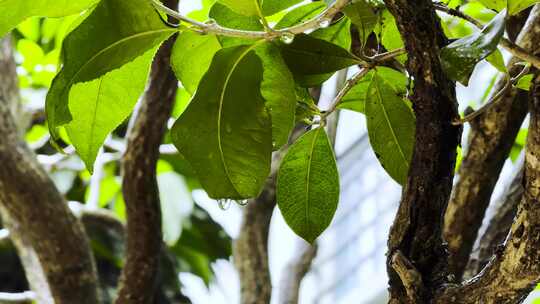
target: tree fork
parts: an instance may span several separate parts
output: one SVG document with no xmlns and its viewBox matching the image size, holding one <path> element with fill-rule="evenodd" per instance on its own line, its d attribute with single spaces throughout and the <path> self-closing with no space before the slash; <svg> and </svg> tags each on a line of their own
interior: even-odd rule
<svg viewBox="0 0 540 304">
<path fill-rule="evenodd" d="M 472 122 L 468 142 L 468 149 L 465 154 L 458 172 L 458 180 L 453 192 L 445 217 L 445 227 L 444 236 L 449 245 L 450 255 L 449 264 L 454 275 L 459 279 L 462 275 L 476 239 L 497 180 L 527 113 L 528 92 L 515 88 L 506 93 L 500 102 Z M 516 41 L 519 46 L 528 51 L 535 51 L 540 42 L 540 31 L 534 29 L 540 24 L 540 10 L 537 5 L 532 11 Z M 508 66 L 510 75 L 515 76 L 523 67 L 515 65 L 521 59 L 513 57 Z M 501 78 L 494 87 L 494 92 L 499 91 L 505 84 L 505 80 Z"/>
</svg>

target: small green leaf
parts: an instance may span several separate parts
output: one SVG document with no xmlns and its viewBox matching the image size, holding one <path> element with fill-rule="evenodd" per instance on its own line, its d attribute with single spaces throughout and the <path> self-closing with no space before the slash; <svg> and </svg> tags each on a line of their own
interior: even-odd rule
<svg viewBox="0 0 540 304">
<path fill-rule="evenodd" d="M 227 6 L 232 10 L 237 13 L 248 16 L 258 16 L 258 9 L 259 1 L 262 1 L 260 0 L 219 0 L 219 2 Z"/>
<path fill-rule="evenodd" d="M 371 83 L 369 87 L 366 100 L 365 113 L 367 120 L 368 133 L 371 145 L 379 161 L 388 174 L 399 183 L 403 185 L 406 181 L 414 144 L 415 124 L 415 118 L 410 106 L 400 92 L 392 86 L 392 80 L 382 77 L 378 72 L 373 75 Z M 405 78 L 404 74 L 388 69 L 386 73 L 395 73 L 395 78 Z"/>
<path fill-rule="evenodd" d="M 382 17 L 383 21 L 381 36 L 381 42 L 386 49 L 389 51 L 405 47 L 402 39 L 394 17 L 388 10 L 384 10 Z"/>
<path fill-rule="evenodd" d="M 343 98 L 337 108 L 351 110 L 362 113 L 365 113 L 365 103 L 367 94 L 375 72 L 373 69 L 359 81 Z M 407 91 L 407 79 L 403 74 L 391 69 L 384 67 L 379 67 L 376 72 L 381 78 L 385 79 L 388 84 L 401 96 L 405 96 Z"/>
<path fill-rule="evenodd" d="M 504 33 L 506 10 L 503 10 L 481 31 L 458 40 L 452 43 L 441 50 L 441 62 L 446 73 L 453 80 L 458 81 L 465 85 L 468 85 L 469 78 L 478 62 L 493 53 L 497 48 L 497 46 Z"/>
<path fill-rule="evenodd" d="M 344 49 L 349 50 L 351 49 L 352 38 L 350 32 L 351 22 L 347 18 L 343 18 L 343 19 L 332 25 L 326 28 L 322 28 L 315 31 L 310 34 L 311 38 L 312 37 L 330 42 Z"/>
<path fill-rule="evenodd" d="M 286 9 L 303 1 L 304 0 L 261 0 L 262 4 L 262 11 L 264 16 L 269 16 L 277 13 Z"/>
<path fill-rule="evenodd" d="M 74 119 L 66 127 L 69 137 L 77 152 L 86 165 L 87 169 L 91 172 L 98 152 L 108 134 L 121 124 L 129 115 L 145 87 L 150 65 L 156 49 L 153 49 L 131 62 L 118 69 L 108 73 L 95 80 L 74 85 L 71 89 L 69 96 L 69 109 Z"/>
<path fill-rule="evenodd" d="M 535 4 L 540 2 L 539 0 L 508 0 L 508 6 L 509 14 L 511 15 L 515 15 L 529 7 Z"/>
<path fill-rule="evenodd" d="M 57 128 L 71 120 L 71 115 L 68 109 L 69 90 L 74 84 L 93 80 L 132 61 L 146 52 L 160 44 L 178 30 L 165 26 L 149 1 L 145 0 L 102 0 L 85 20 L 66 37 L 63 46 L 63 52 L 64 66 L 53 82 L 47 96 L 46 105 L 47 118 L 53 140 L 58 138 Z"/>
<path fill-rule="evenodd" d="M 272 123 L 272 129 L 273 149 L 276 150 L 287 143 L 290 134 L 294 126 L 295 118 L 295 98 L 296 96 L 294 79 L 283 59 L 278 48 L 274 44 L 266 43 L 256 48 L 257 55 L 261 58 L 264 70 L 263 75 L 263 81 L 261 87 L 261 92 L 266 102 L 266 106 L 271 115 Z"/>
<path fill-rule="evenodd" d="M 360 37 L 363 46 L 366 42 L 368 37 L 373 31 L 378 21 L 378 18 L 372 7 L 368 1 L 364 0 L 355 1 L 344 9 L 345 15 L 350 18 L 353 24 L 357 27 Z"/>
<path fill-rule="evenodd" d="M 223 49 L 217 52 L 208 71 L 202 79 L 196 93 L 188 107 L 176 122 L 171 131 L 173 141 L 179 151 L 191 164 L 204 188 L 212 198 L 245 199 L 255 197 L 259 194 L 270 171 L 270 166 L 272 147 L 271 120 L 266 110 L 260 90 L 263 79 L 263 68 L 260 60 L 252 50 L 256 46 L 240 46 Z"/>
<path fill-rule="evenodd" d="M 496 11 L 500 11 L 506 8 L 507 6 L 507 1 L 505 0 L 478 0 L 481 4 L 488 8 Z M 520 1 L 524 1 L 522 0 L 517 0 Z"/>
<path fill-rule="evenodd" d="M 487 61 L 500 72 L 504 73 L 508 72 L 506 66 L 504 62 L 504 59 L 501 52 L 497 49 L 487 57 L 486 56 L 486 61 Z"/>
<path fill-rule="evenodd" d="M 277 204 L 286 222 L 296 234 L 311 243 L 329 226 L 336 211 L 339 200 L 339 176 L 333 151 L 327 135 L 324 129 L 319 127 L 303 135 L 292 145 L 284 158 L 278 173 L 277 182 Z"/>
<path fill-rule="evenodd" d="M 298 82 L 303 85 L 310 84 L 304 79 L 307 77 L 319 76 L 321 74 L 332 73 L 342 69 L 360 63 L 359 59 L 350 53 L 345 49 L 338 46 L 332 43 L 303 34 L 295 36 L 294 41 L 290 44 L 281 44 L 281 51 L 284 59 Z"/>
<path fill-rule="evenodd" d="M 517 88 L 528 91 L 530 90 L 531 84 L 533 78 L 533 74 L 529 74 L 524 76 L 519 79 L 516 85 Z"/>
<path fill-rule="evenodd" d="M 225 5 L 218 2 L 211 7 L 209 14 L 209 17 L 215 20 L 220 25 L 224 27 L 241 30 L 259 31 L 264 29 L 258 17 L 252 16 L 246 16 L 235 12 Z M 253 39 L 219 36 L 219 41 L 223 47 L 228 47 L 246 44 L 253 44 Z"/>
<path fill-rule="evenodd" d="M 321 1 L 322 2 L 314 2 L 303 5 L 296 8 L 290 11 L 276 24 L 275 29 L 280 29 L 287 28 L 311 19 L 315 17 L 321 13 L 326 7 L 325 3 Z"/>
<path fill-rule="evenodd" d="M 32 1 L 10 0 L 0 0 L 0 12 L 2 12 L 2 18 L 0 18 L 0 37 L 4 36 L 4 35 L 27 18 L 35 16 L 46 17 L 62 17 L 78 13 L 96 4 L 100 0 L 78 0 L 74 1 L 68 0 L 36 0 Z"/>
<path fill-rule="evenodd" d="M 171 65 L 177 77 L 185 88 L 191 95 L 195 92 L 200 81 L 208 69 L 215 53 L 221 49 L 220 43 L 215 35 L 201 35 L 195 32 L 185 31 L 177 39 L 172 50 L 171 59 Z"/>
</svg>

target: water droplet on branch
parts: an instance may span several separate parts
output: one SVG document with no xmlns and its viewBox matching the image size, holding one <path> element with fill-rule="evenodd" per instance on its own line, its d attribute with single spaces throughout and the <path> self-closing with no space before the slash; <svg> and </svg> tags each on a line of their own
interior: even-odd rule
<svg viewBox="0 0 540 304">
<path fill-rule="evenodd" d="M 286 44 L 290 44 L 293 43 L 295 36 L 293 33 L 287 32 L 285 33 L 283 33 L 280 38 L 281 41 Z"/>
</svg>

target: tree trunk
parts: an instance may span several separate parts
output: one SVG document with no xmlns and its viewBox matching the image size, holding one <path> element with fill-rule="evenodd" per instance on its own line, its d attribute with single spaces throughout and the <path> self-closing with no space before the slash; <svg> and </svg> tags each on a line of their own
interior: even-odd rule
<svg viewBox="0 0 540 304">
<path fill-rule="evenodd" d="M 15 121 L 11 104 L 18 102 L 17 76 L 10 46 L 9 37 L 1 42 L 0 57 L 0 159 L 2 166 L 0 172 L 0 204 L 3 218 L 5 219 L 25 268 L 31 286 L 37 294 L 38 300 L 42 303 L 70 304 L 74 303 L 91 304 L 99 303 L 97 279 L 94 262 L 86 236 L 81 225 L 68 208 L 62 196 L 46 173 L 36 160 L 35 156 L 20 136 Z"/>
<path fill-rule="evenodd" d="M 386 5 L 395 17 L 408 54 L 407 68 L 414 81 L 414 89 L 411 99 L 416 117 L 416 127 L 415 144 L 407 183 L 404 188 L 397 215 L 391 230 L 388 245 L 388 266 L 391 303 L 429 303 L 433 293 L 447 281 L 446 260 L 446 250 L 442 238 L 442 229 L 443 217 L 451 190 L 456 156 L 456 151 L 461 132 L 460 128 L 452 125 L 451 121 L 458 116 L 455 92 L 455 84 L 448 79 L 442 69 L 439 58 L 439 49 L 447 43 L 430 0 L 407 1 L 403 0 L 386 0 Z"/>
</svg>

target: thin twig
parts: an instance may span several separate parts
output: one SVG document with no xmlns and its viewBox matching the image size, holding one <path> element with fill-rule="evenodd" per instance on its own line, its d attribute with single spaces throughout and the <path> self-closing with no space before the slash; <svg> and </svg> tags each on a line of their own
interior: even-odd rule
<svg viewBox="0 0 540 304">
<path fill-rule="evenodd" d="M 176 11 L 167 7 L 157 0 L 151 0 L 155 8 L 176 19 L 190 24 L 196 28 L 189 28 L 205 33 L 211 33 L 224 36 L 245 38 L 252 39 L 261 39 L 272 40 L 288 34 L 298 34 L 317 29 L 322 27 L 323 21 L 330 20 L 344 8 L 352 0 L 337 0 L 319 15 L 305 22 L 291 27 L 278 30 L 264 31 L 252 31 L 240 30 L 223 27 L 214 22 L 201 22 L 182 15 Z"/>
<path fill-rule="evenodd" d="M 461 125 L 465 123 L 473 120 L 477 117 L 489 110 L 492 107 L 498 104 L 503 98 L 506 93 L 511 89 L 514 84 L 518 82 L 520 78 L 521 78 L 528 73 L 530 69 L 530 65 L 528 65 L 523 68 L 523 70 L 516 76 L 511 79 L 509 74 L 504 75 L 506 81 L 504 87 L 496 94 L 482 107 L 476 111 L 452 122 L 453 125 Z"/>
<path fill-rule="evenodd" d="M 540 69 L 540 58 L 526 51 L 526 50 L 507 39 L 508 38 L 503 37 L 500 42 L 500 45 L 513 55 L 519 58 L 532 64 L 536 68 Z M 463 19 L 467 21 L 475 26 L 480 29 L 482 29 L 484 25 L 480 22 L 474 18 L 465 14 L 459 10 L 450 8 L 443 4 L 439 3 L 434 4 L 435 9 L 456 17 Z"/>
<path fill-rule="evenodd" d="M 331 107 L 326 111 L 322 114 L 321 121 L 336 110 L 346 94 L 368 73 L 372 69 L 369 67 L 363 68 L 349 79 L 345 84 L 341 90 L 336 96 L 333 101 Z"/>
</svg>

